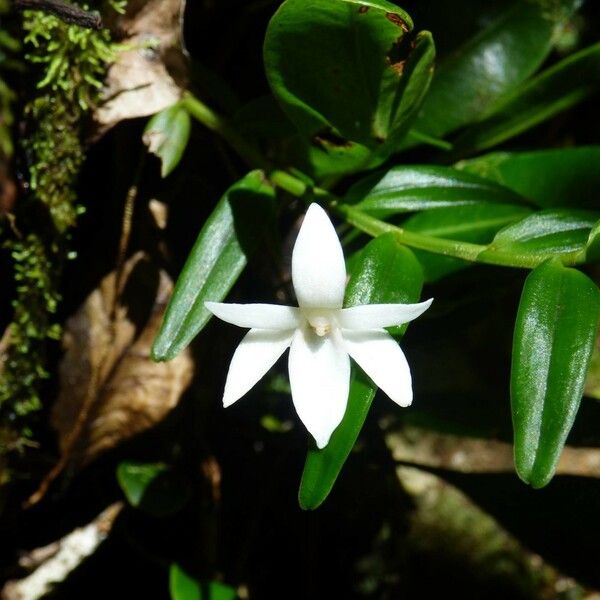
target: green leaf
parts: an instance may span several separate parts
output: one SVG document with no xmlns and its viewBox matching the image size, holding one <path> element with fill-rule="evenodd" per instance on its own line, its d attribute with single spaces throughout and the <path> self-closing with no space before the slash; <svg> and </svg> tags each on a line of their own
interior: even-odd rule
<svg viewBox="0 0 600 600">
<path fill-rule="evenodd" d="M 563 148 L 530 152 L 509 153 L 505 152 L 492 153 L 470 160 L 461 161 L 456 167 L 496 182 L 513 190 L 541 207 L 546 208 L 563 205 L 582 206 L 596 206 L 600 192 L 600 146 L 587 146 L 589 147 Z"/>
<path fill-rule="evenodd" d="M 448 207 L 420 213 L 412 217 L 403 223 L 403 228 L 410 231 L 415 231 L 436 237 L 461 240 L 479 243 L 484 243 L 492 238 L 496 232 L 510 223 L 521 220 L 533 212 L 528 207 L 519 205 L 484 203 L 477 203 L 472 205 Z"/>
<path fill-rule="evenodd" d="M 264 49 L 265 70 L 272 90 L 283 109 L 299 130 L 319 148 L 344 154 L 362 154 L 367 147 L 382 158 L 389 154 L 415 117 L 430 82 L 435 51 L 430 34 L 425 32 L 412 36 L 413 25 L 409 15 L 395 5 L 383 0 L 286 0 L 271 19 L 266 35 Z"/>
<path fill-rule="evenodd" d="M 402 65 L 400 86 L 396 82 L 396 78 L 389 74 L 388 90 L 390 105 L 389 110 L 390 114 L 389 121 L 386 126 L 388 133 L 384 143 L 375 154 L 378 160 L 384 160 L 391 154 L 400 148 L 400 144 L 408 132 L 410 127 L 416 118 L 425 98 L 433 76 L 435 56 L 435 48 L 433 38 L 430 32 L 422 31 L 417 34 L 411 45 L 411 51 L 407 58 L 397 65 Z M 376 137 L 376 142 L 381 140 Z"/>
<path fill-rule="evenodd" d="M 474 205 L 482 202 L 509 203 L 515 204 L 523 201 L 521 197 L 508 189 L 477 176 L 447 167 L 415 165 L 417 166 L 396 166 L 383 173 L 376 173 L 361 180 L 351 187 L 344 198 L 345 202 L 352 203 L 362 211 L 381 218 L 400 213 L 411 212 L 463 205 Z"/>
<path fill-rule="evenodd" d="M 379 303 L 412 303 L 419 300 L 423 279 L 421 267 L 411 251 L 405 247 L 398 244 L 393 234 L 383 234 L 367 244 L 353 263 L 345 298 L 345 306 Z M 320 450 L 313 446 L 308 452 L 299 491 L 299 502 L 302 509 L 309 510 L 317 508 L 328 496 L 361 430 L 377 388 L 361 369 L 354 365 L 347 408 L 342 422 L 334 432 L 327 446 Z M 406 329 L 407 325 L 389 330 L 396 336 L 401 336 Z"/>
<path fill-rule="evenodd" d="M 511 380 L 511 398 L 514 433 L 514 449 L 516 470 L 521 479 L 536 488 L 545 486 L 553 475 L 568 434 L 572 426 L 582 397 L 585 378 L 592 352 L 600 314 L 600 294 L 595 284 L 586 276 L 577 270 L 564 267 L 558 261 L 552 260 L 544 263 L 531 272 L 525 283 L 516 320 L 513 348 Z"/>
<path fill-rule="evenodd" d="M 234 588 L 215 581 L 207 582 L 200 582 L 190 576 L 178 565 L 174 563 L 170 565 L 169 578 L 169 585 L 171 600 L 235 600 L 236 596 L 236 592 Z"/>
<path fill-rule="evenodd" d="M 403 223 L 402 227 L 409 231 L 413 231 L 436 237 L 474 243 L 483 244 L 489 243 L 497 232 L 504 227 L 522 219 L 531 213 L 531 208 L 521 205 L 486 203 L 479 202 L 475 204 L 453 206 L 419 213 Z M 472 265 L 471 263 L 454 258 L 422 251 L 414 251 L 424 270 L 426 281 L 435 281 L 451 273 Z"/>
<path fill-rule="evenodd" d="M 510 253 L 517 255 L 530 255 L 543 257 L 550 254 L 561 254 L 574 253 L 582 250 L 586 243 L 591 229 L 600 217 L 600 213 L 573 209 L 546 209 L 533 214 L 516 223 L 503 229 L 497 234 L 487 250 L 481 253 L 482 259 L 489 253 L 497 252 Z"/>
<path fill-rule="evenodd" d="M 144 131 L 143 140 L 149 151 L 157 156 L 161 161 L 161 174 L 163 178 L 170 174 L 179 163 L 189 140 L 191 125 L 191 119 L 189 113 L 177 103 L 154 115 L 149 121 Z"/>
<path fill-rule="evenodd" d="M 454 150 L 457 154 L 464 154 L 482 150 L 498 144 L 531 128 L 580 102 L 598 91 L 600 83 L 600 42 L 572 55 L 546 70 L 504 97 L 496 104 L 490 117 L 471 127 L 455 141 Z"/>
<path fill-rule="evenodd" d="M 371 151 L 363 146 L 355 145 L 336 145 L 323 140 L 317 146 L 301 135 L 283 111 L 273 96 L 269 95 L 251 101 L 235 113 L 233 123 L 240 134 L 249 139 L 253 139 L 272 148 L 271 152 L 278 157 L 279 164 L 294 164 L 301 170 L 317 179 L 349 173 L 359 170 L 367 163 L 371 162 Z"/>
<path fill-rule="evenodd" d="M 565 22 L 575 3 L 571 0 L 560 2 L 557 11 L 549 11 L 546 2 L 525 2 L 518 0 L 507 7 L 483 29 L 450 55 L 437 69 L 418 119 L 414 125 L 416 131 L 435 137 L 440 137 L 480 118 L 504 95 L 536 71 L 546 58 L 552 46 L 552 39 L 557 23 Z"/>
<path fill-rule="evenodd" d="M 182 476 L 174 471 L 172 467 L 164 463 L 144 463 L 129 461 L 122 461 L 117 468 L 117 480 L 127 499 L 130 504 L 154 516 L 162 516 L 171 514 L 178 511 L 187 503 L 191 494 L 189 486 Z"/>
<path fill-rule="evenodd" d="M 253 171 L 227 190 L 202 228 L 178 279 L 164 319 L 152 349 L 152 359 L 157 360 L 169 360 L 189 344 L 206 324 L 212 315 L 204 306 L 204 301 L 219 301 L 224 299 L 246 266 L 249 256 L 255 249 L 264 231 L 271 221 L 274 207 L 274 191 L 261 171 Z"/>
</svg>

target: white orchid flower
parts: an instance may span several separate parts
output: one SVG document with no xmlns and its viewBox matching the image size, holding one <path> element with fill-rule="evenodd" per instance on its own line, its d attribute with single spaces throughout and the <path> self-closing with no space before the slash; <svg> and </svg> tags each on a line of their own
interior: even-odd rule
<svg viewBox="0 0 600 600">
<path fill-rule="evenodd" d="M 404 408 L 412 403 L 412 386 L 409 365 L 400 347 L 384 328 L 409 322 L 418 317 L 431 305 L 432 299 L 416 304 L 373 304 L 343 308 L 346 274 L 343 251 L 334 228 L 325 211 L 316 203 L 309 207 L 297 237 L 292 256 L 292 279 L 299 307 L 264 304 L 236 304 L 205 302 L 206 307 L 217 317 L 234 325 L 250 329 L 235 351 L 229 368 L 222 402 L 227 408 L 248 392 L 266 373 L 289 346 L 289 376 L 293 403 L 300 419 L 314 438 L 319 448 L 324 448 L 345 414 L 349 394 L 351 357 L 392 400 Z"/>
</svg>

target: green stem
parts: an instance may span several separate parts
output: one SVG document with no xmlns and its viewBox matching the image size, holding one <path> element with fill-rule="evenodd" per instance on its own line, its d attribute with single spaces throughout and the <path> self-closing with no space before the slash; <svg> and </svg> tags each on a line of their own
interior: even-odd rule
<svg viewBox="0 0 600 600">
<path fill-rule="evenodd" d="M 337 204 L 338 198 L 326 190 L 307 184 L 297 177 L 285 171 L 274 169 L 268 173 L 270 181 L 280 188 L 286 191 L 293 196 L 304 199 L 309 203 L 315 200 L 319 200 L 333 207 Z"/>
<path fill-rule="evenodd" d="M 312 186 L 289 172 L 274 168 L 256 147 L 243 138 L 227 121 L 187 91 L 181 102 L 191 115 L 209 129 L 224 138 L 231 146 L 251 167 L 264 169 L 272 183 L 292 195 L 310 202 L 316 199 L 328 204 L 330 208 L 336 210 L 350 224 L 373 237 L 388 232 L 393 232 L 401 243 L 414 248 L 467 261 L 517 268 L 534 268 L 549 258 L 556 257 L 556 254 L 540 254 L 536 255 L 496 250 L 488 246 L 436 237 L 406 230 L 379 220 L 351 206 L 339 204 L 337 197 L 326 190 Z M 580 252 L 565 253 L 557 257 L 566 265 L 582 264 L 585 258 Z"/>
<path fill-rule="evenodd" d="M 220 135 L 239 155 L 250 167 L 264 169 L 268 174 L 270 181 L 278 187 L 299 198 L 314 199 L 319 199 L 325 202 L 331 203 L 335 201 L 335 197 L 325 190 L 310 186 L 299 178 L 286 171 L 276 169 L 262 154 L 259 149 L 243 138 L 231 125 L 228 121 L 190 93 L 186 91 L 180 103 L 193 117 L 210 130 Z"/>
<path fill-rule="evenodd" d="M 269 168 L 268 162 L 263 156 L 260 150 L 246 140 L 230 125 L 228 121 L 216 113 L 201 101 L 190 93 L 186 92 L 181 100 L 181 104 L 189 113 L 193 117 L 209 129 L 224 138 L 246 163 L 255 168 Z"/>
<path fill-rule="evenodd" d="M 407 138 L 412 139 L 417 142 L 426 144 L 440 149 L 445 151 L 449 151 L 453 149 L 452 144 L 442 139 L 436 138 L 424 133 L 414 129 L 411 129 L 408 133 Z"/>
<path fill-rule="evenodd" d="M 294 196 L 300 198 L 306 195 L 309 190 L 309 186 L 298 178 L 285 171 L 279 170 L 272 170 L 269 174 L 269 180 L 277 186 Z"/>
<path fill-rule="evenodd" d="M 441 255 L 452 257 L 468 261 L 517 268 L 534 268 L 546 260 L 554 257 L 559 258 L 564 265 L 574 265 L 583 263 L 581 252 L 566 253 L 557 257 L 556 254 L 540 254 L 536 255 L 495 250 L 489 246 L 435 237 L 403 229 L 394 225 L 388 224 L 347 205 L 340 205 L 335 208 L 348 222 L 358 229 L 374 237 L 387 232 L 393 232 L 400 243 L 418 249 Z"/>
</svg>

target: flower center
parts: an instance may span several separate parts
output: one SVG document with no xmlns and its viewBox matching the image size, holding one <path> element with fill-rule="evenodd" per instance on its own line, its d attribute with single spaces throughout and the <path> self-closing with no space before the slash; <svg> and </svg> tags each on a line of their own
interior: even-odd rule
<svg viewBox="0 0 600 600">
<path fill-rule="evenodd" d="M 310 326 L 317 336 L 322 337 L 326 336 L 331 332 L 335 322 L 333 315 L 328 313 L 330 311 L 318 310 L 306 310 L 304 315 Z"/>
<path fill-rule="evenodd" d="M 328 334 L 331 330 L 331 324 L 324 319 L 315 319 L 310 323 L 315 332 L 318 336 L 322 337 Z"/>
</svg>

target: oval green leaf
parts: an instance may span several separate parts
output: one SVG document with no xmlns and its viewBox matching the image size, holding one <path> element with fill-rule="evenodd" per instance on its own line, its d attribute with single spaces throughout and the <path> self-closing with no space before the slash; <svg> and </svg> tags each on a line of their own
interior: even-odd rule
<svg viewBox="0 0 600 600">
<path fill-rule="evenodd" d="M 541 207 L 568 206 L 593 207 L 597 203 L 600 190 L 600 146 L 587 146 L 589 147 L 563 148 L 530 152 L 511 153 L 507 152 L 492 153 L 470 160 L 459 162 L 456 167 L 496 182 L 520 194 Z"/>
<path fill-rule="evenodd" d="M 330 143 L 325 140 L 316 145 L 299 133 L 297 129 L 285 114 L 273 96 L 269 95 L 258 98 L 245 105 L 234 115 L 233 124 L 242 135 L 248 139 L 254 139 L 258 145 L 267 144 L 277 156 L 280 164 L 294 164 L 303 172 L 318 180 L 328 177 L 355 172 L 371 162 L 371 153 L 368 148 L 356 144 L 342 145 Z"/>
<path fill-rule="evenodd" d="M 384 234 L 368 243 L 353 262 L 345 299 L 345 306 L 375 303 L 414 303 L 419 299 L 423 281 L 422 270 L 413 253 L 407 248 L 398 244 L 393 234 Z M 299 505 L 306 510 L 315 509 L 327 498 L 341 470 L 357 439 L 367 415 L 377 388 L 361 369 L 354 365 L 347 408 L 342 422 L 334 432 L 327 446 L 320 450 L 314 447 L 308 451 L 299 491 Z M 390 329 L 392 335 L 401 336 L 408 325 Z"/>
<path fill-rule="evenodd" d="M 600 84 L 600 42 L 570 56 L 544 71 L 504 97 L 495 106 L 489 117 L 465 131 L 454 144 L 454 153 L 463 155 L 486 149 L 509 139 L 535 126 L 582 101 L 597 91 Z"/>
<path fill-rule="evenodd" d="M 438 138 L 482 117 L 499 98 L 522 82 L 539 68 L 551 49 L 556 25 L 566 21 L 576 2 L 565 0 L 554 6 L 555 10 L 549 10 L 546 2 L 525 2 L 518 0 L 511 4 L 499 14 L 483 29 L 448 56 L 437 69 L 415 127 L 418 132 Z"/>
<path fill-rule="evenodd" d="M 189 139 L 191 127 L 191 119 L 189 113 L 178 103 L 154 115 L 149 121 L 144 131 L 143 140 L 149 151 L 157 156 L 161 162 L 161 177 L 166 177 L 173 171 L 180 161 Z"/>
<path fill-rule="evenodd" d="M 344 201 L 353 204 L 362 211 L 381 218 L 400 213 L 419 211 L 464 205 L 472 205 L 483 202 L 516 204 L 523 202 L 522 197 L 506 188 L 477 176 L 448 167 L 425 165 L 395 166 L 383 173 L 372 174 L 353 185 L 346 194 Z"/>
<path fill-rule="evenodd" d="M 172 563 L 169 572 L 169 587 L 171 600 L 234 600 L 237 596 L 235 589 L 231 587 L 215 581 L 205 582 L 200 582 L 192 577 L 178 565 L 174 563 Z"/>
<path fill-rule="evenodd" d="M 544 263 L 531 272 L 526 280 L 517 315 L 513 345 L 511 380 L 511 399 L 514 436 L 514 453 L 516 470 L 521 479 L 536 488 L 544 487 L 551 479 L 580 404 L 586 375 L 594 344 L 600 315 L 600 291 L 589 278 L 577 270 L 564 267 L 556 259 Z"/>
<path fill-rule="evenodd" d="M 204 307 L 204 301 L 219 301 L 223 300 L 246 266 L 249 257 L 255 249 L 266 226 L 272 221 L 274 206 L 274 191 L 260 170 L 250 173 L 227 190 L 202 228 L 178 279 L 164 319 L 152 349 L 152 359 L 158 361 L 171 359 L 191 342 L 213 315 Z"/>
<path fill-rule="evenodd" d="M 178 511 L 186 504 L 190 497 L 191 493 L 188 482 L 170 466 L 164 463 L 144 463 L 129 461 L 122 461 L 117 468 L 117 480 L 130 505 L 140 509 L 154 516 L 165 516 Z"/>
<path fill-rule="evenodd" d="M 435 51 L 431 37 L 427 32 L 412 36 L 413 25 L 409 15 L 395 5 L 384 0 L 285 0 L 273 17 L 266 33 L 264 49 L 265 70 L 272 90 L 283 109 L 299 130 L 317 146 L 325 150 L 342 149 L 364 153 L 365 146 L 381 154 L 389 153 L 415 117 L 430 82 Z"/>
<path fill-rule="evenodd" d="M 535 213 L 514 224 L 507 227 L 498 232 L 493 241 L 484 252 L 480 253 L 480 259 L 499 252 L 517 255 L 543 258 L 553 255 L 576 253 L 582 250 L 585 246 L 592 228 L 600 217 L 600 213 L 573 209 L 547 209 Z"/>
</svg>

